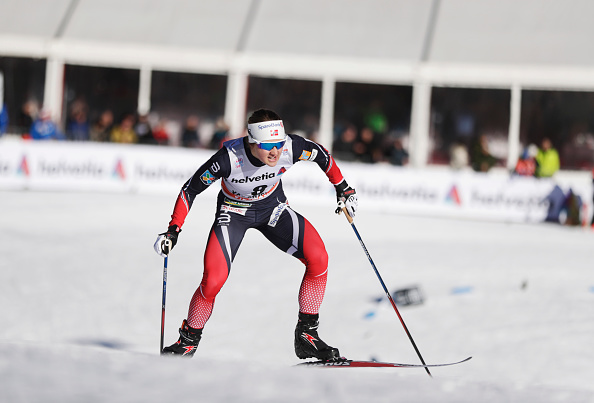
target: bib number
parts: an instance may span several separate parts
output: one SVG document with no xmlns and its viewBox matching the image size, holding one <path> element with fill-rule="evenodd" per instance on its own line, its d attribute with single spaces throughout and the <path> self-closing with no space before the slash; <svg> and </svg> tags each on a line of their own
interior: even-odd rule
<svg viewBox="0 0 594 403">
<path fill-rule="evenodd" d="M 263 194 L 268 186 L 266 185 L 261 185 L 254 188 L 251 194 L 253 197 L 257 197 Z"/>
</svg>

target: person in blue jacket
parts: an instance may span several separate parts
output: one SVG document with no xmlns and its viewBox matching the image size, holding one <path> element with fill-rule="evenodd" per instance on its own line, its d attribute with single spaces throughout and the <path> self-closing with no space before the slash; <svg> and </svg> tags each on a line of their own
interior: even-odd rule
<svg viewBox="0 0 594 403">
<path fill-rule="evenodd" d="M 60 140 L 64 140 L 65 138 L 64 134 L 60 131 L 58 127 L 51 119 L 51 113 L 47 110 L 42 110 L 39 116 L 33 123 L 30 129 L 30 135 L 33 140 L 48 140 L 53 139 Z"/>
<path fill-rule="evenodd" d="M 1 136 L 7 132 L 7 130 L 9 119 L 6 105 L 4 104 L 5 105 L 0 105 L 1 109 L 0 110 L 0 136 Z"/>
</svg>

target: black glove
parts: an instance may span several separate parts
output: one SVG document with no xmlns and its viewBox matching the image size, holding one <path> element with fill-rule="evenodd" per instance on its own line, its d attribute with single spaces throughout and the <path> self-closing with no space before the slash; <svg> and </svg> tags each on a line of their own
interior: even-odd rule
<svg viewBox="0 0 594 403">
<path fill-rule="evenodd" d="M 343 206 L 346 208 L 347 212 L 351 217 L 355 216 L 358 205 L 358 198 L 355 190 L 348 185 L 344 179 L 342 182 L 335 186 L 338 206 L 335 212 L 339 215 Z"/>
<path fill-rule="evenodd" d="M 159 234 L 154 246 L 156 253 L 163 257 L 166 257 L 176 244 L 178 236 L 181 230 L 177 225 L 169 226 L 167 231 L 163 233 Z"/>
</svg>

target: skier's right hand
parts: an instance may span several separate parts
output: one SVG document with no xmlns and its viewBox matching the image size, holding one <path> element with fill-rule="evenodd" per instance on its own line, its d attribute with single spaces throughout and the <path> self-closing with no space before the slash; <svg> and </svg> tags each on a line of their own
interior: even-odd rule
<svg viewBox="0 0 594 403">
<path fill-rule="evenodd" d="M 182 230 L 176 225 L 171 225 L 166 232 L 159 234 L 154 246 L 156 253 L 165 258 L 173 248 L 177 242 L 178 235 Z"/>
</svg>

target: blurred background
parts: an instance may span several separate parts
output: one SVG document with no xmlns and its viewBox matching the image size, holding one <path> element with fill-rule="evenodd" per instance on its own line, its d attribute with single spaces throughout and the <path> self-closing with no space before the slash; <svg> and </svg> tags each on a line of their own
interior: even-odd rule
<svg viewBox="0 0 594 403">
<path fill-rule="evenodd" d="M 587 0 L 479 0 L 371 0 L 367 1 L 311 0 L 300 1 L 274 0 L 165 1 L 159 0 L 7 0 L 0 3 L 0 93 L 2 109 L 0 131 L 6 136 L 35 139 L 52 137 L 68 141 L 126 143 L 217 149 L 223 140 L 243 135 L 246 117 L 259 106 L 274 109 L 283 117 L 288 130 L 324 144 L 339 160 L 417 168 L 430 166 L 485 172 L 493 170 L 528 176 L 551 177 L 558 172 L 580 172 L 589 187 L 594 166 L 594 54 L 589 51 L 594 28 L 589 20 L 594 4 Z M 540 169 L 538 150 L 556 152 L 551 167 Z M 581 197 L 591 205 L 590 194 Z"/>
<path fill-rule="evenodd" d="M 393 140 L 401 140 L 411 152 L 411 162 L 418 166 L 449 163 L 451 146 L 459 142 L 469 147 L 480 135 L 486 135 L 499 164 L 513 168 L 523 147 L 549 137 L 560 152 L 562 169 L 591 169 L 594 162 L 594 55 L 589 50 L 594 28 L 587 18 L 594 12 L 593 2 L 585 0 L 558 1 L 440 0 L 301 1 L 269 0 L 174 1 L 10 0 L 0 3 L 0 72 L 4 75 L 3 98 L 7 119 L 3 130 L 8 133 L 26 134 L 42 108 L 48 109 L 68 138 L 91 140 L 85 129 L 77 138 L 76 130 L 82 122 L 92 126 L 108 110 L 115 126 L 128 115 L 149 115 L 153 127 L 164 123 L 169 145 L 180 145 L 182 131 L 189 117 L 196 116 L 200 146 L 208 146 L 215 131 L 229 125 L 231 136 L 241 136 L 247 112 L 264 105 L 277 110 L 292 131 L 321 140 L 330 148 L 333 138 L 350 129 L 359 137 L 369 127 L 385 152 L 370 158 L 384 160 Z"/>
</svg>

